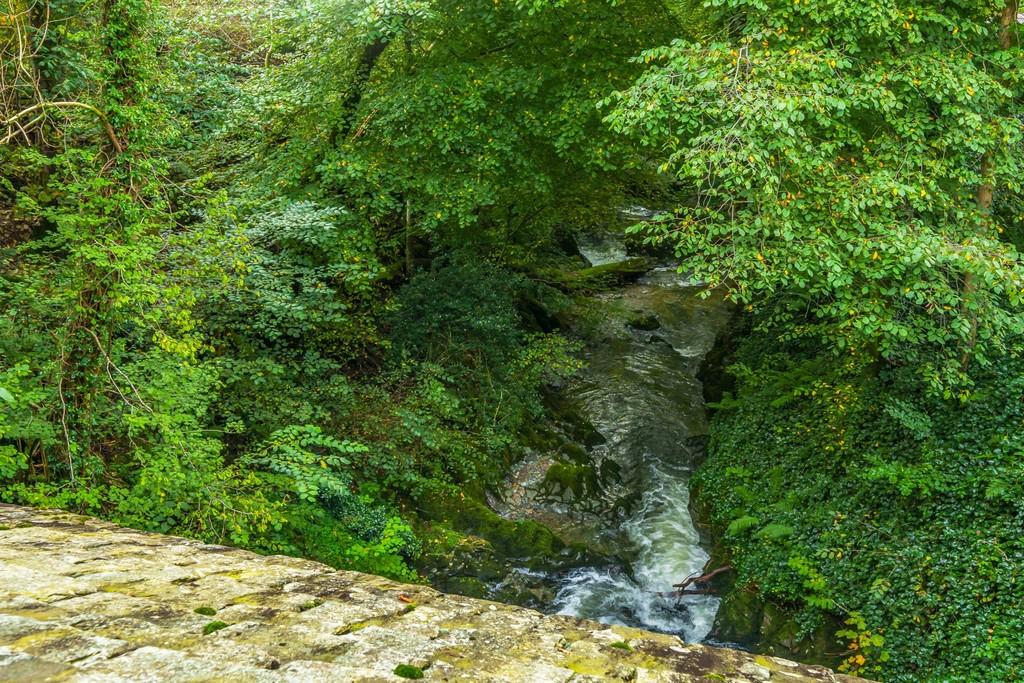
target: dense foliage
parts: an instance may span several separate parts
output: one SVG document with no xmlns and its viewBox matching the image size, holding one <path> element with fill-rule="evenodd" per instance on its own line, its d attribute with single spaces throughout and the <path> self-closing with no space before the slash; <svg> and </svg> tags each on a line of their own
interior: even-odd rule
<svg viewBox="0 0 1024 683">
<path fill-rule="evenodd" d="M 967 365 L 992 363 L 1022 331 L 1021 294 L 1024 276 L 1017 251 L 1003 237 L 1019 230 L 1022 131 L 1020 121 L 1021 54 L 1015 35 L 1016 2 L 837 3 L 830 0 L 718 0 L 708 3 L 725 13 L 723 31 L 707 42 L 678 41 L 643 53 L 642 61 L 651 65 L 634 87 L 611 98 L 611 124 L 652 148 L 663 171 L 678 179 L 688 196 L 654 228 L 645 228 L 653 242 L 671 244 L 685 267 L 714 285 L 725 284 L 735 299 L 745 304 L 772 302 L 771 313 L 793 323 L 791 335 L 814 335 L 839 351 L 864 349 L 891 362 L 916 364 L 923 380 L 951 394 L 968 382 Z"/>
<path fill-rule="evenodd" d="M 1020 19 L 1016 0 L 839 3 L 828 0 L 1 0 L 0 22 L 0 500 L 83 511 L 132 525 L 415 580 L 473 533 L 518 555 L 562 548 L 547 529 L 502 521 L 483 502 L 546 421 L 543 393 L 579 368 L 577 344 L 558 330 L 558 314 L 581 291 L 599 289 L 624 273 L 618 264 L 567 274 L 572 233 L 607 226 L 615 208 L 641 202 L 659 210 L 658 219 L 631 229 L 658 257 L 674 253 L 681 268 L 721 289 L 756 323 L 732 359 L 738 385 L 713 418 L 710 458 L 695 481 L 745 585 L 798 614 L 805 633 L 833 618 L 845 621 L 846 668 L 891 680 L 1015 680 L 1020 677 L 1022 482 L 1022 159 Z"/>
<path fill-rule="evenodd" d="M 738 388 L 718 405 L 708 460 L 694 480 L 730 550 L 740 586 L 755 585 L 763 596 L 800 613 L 798 619 L 808 631 L 820 626 L 826 613 L 840 613 L 847 622 L 840 635 L 848 647 L 844 667 L 882 681 L 1019 681 L 1024 642 L 1021 636 L 1024 546 L 1024 471 L 1024 366 L 1019 359 L 1002 359 L 977 376 L 973 399 L 962 406 L 928 396 L 910 370 L 874 372 L 861 358 L 837 363 L 810 345 L 779 344 L 775 335 L 760 332 L 744 341 L 733 359 Z"/>
<path fill-rule="evenodd" d="M 672 15 L 656 2 L 596 3 L 585 14 L 565 8 L 477 2 L 154 3 L 137 0 L 9 0 L 2 43 L 2 282 L 0 288 L 0 494 L 5 500 L 81 510 L 135 526 L 288 553 L 409 579 L 422 541 L 411 526 L 422 522 L 416 501 L 483 491 L 498 481 L 542 416 L 541 387 L 576 368 L 572 345 L 522 315 L 529 306 L 558 309 L 559 294 L 525 275 L 567 219 L 582 224 L 608 212 L 640 169 L 636 155 L 603 125 L 596 101 L 637 74 L 628 57 L 671 35 Z"/>
<path fill-rule="evenodd" d="M 849 643 L 843 668 L 888 680 L 1019 680 L 1021 547 L 1020 481 L 1022 287 L 1021 218 L 1022 109 L 1018 2 L 1010 1 L 836 3 L 829 0 L 711 0 L 719 29 L 703 40 L 679 39 L 638 56 L 646 71 L 633 86 L 606 99 L 609 125 L 636 140 L 674 185 L 673 201 L 654 223 L 633 228 L 651 245 L 671 247 L 687 270 L 743 305 L 757 324 L 730 367 L 739 384 L 712 422 L 711 457 L 694 482 L 738 568 L 737 590 L 754 591 L 796 613 L 807 637 L 837 617 L 847 623 L 837 634 Z"/>
</svg>

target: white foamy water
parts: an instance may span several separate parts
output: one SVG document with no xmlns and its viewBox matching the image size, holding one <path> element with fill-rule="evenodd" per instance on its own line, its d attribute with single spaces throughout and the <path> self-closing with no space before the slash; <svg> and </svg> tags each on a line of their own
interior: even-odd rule
<svg viewBox="0 0 1024 683">
<path fill-rule="evenodd" d="M 586 567 L 569 572 L 556 597 L 555 606 L 560 614 L 593 618 L 604 622 L 644 627 L 659 631 L 679 634 L 689 642 L 700 642 L 710 632 L 718 606 L 718 599 L 710 596 L 686 596 L 681 599 L 660 595 L 673 591 L 672 585 L 701 570 L 709 557 L 701 546 L 688 509 L 689 496 L 686 477 L 652 468 L 649 487 L 636 511 L 622 526 L 628 541 L 637 549 L 637 558 L 632 564 L 632 578 L 620 567 Z"/>
<path fill-rule="evenodd" d="M 718 608 L 718 598 L 709 595 L 673 596 L 673 585 L 702 570 L 708 559 L 689 511 L 689 479 L 696 454 L 690 438 L 706 433 L 702 388 L 696 377 L 699 360 L 709 351 L 727 314 L 718 302 L 699 298 L 699 287 L 672 268 L 660 268 L 615 296 L 631 309 L 655 316 L 662 326 L 654 331 L 638 331 L 615 322 L 606 331 L 606 341 L 589 351 L 587 375 L 574 393 L 587 415 L 607 442 L 594 450 L 597 459 L 612 458 L 628 476 L 628 489 L 639 494 L 637 504 L 606 533 L 630 565 L 583 567 L 569 571 L 561 580 L 554 607 L 559 613 L 677 634 L 694 643 L 708 637 Z M 614 252 L 615 246 L 589 245 L 589 259 Z"/>
</svg>

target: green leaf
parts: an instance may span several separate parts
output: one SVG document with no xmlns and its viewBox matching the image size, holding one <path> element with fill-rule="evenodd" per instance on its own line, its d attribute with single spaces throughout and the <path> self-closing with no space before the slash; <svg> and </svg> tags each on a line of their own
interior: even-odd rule
<svg viewBox="0 0 1024 683">
<path fill-rule="evenodd" d="M 760 520 L 756 517 L 748 515 L 744 515 L 732 521 L 727 528 L 726 533 L 730 535 L 735 535 L 747 530 L 759 524 Z"/>
</svg>

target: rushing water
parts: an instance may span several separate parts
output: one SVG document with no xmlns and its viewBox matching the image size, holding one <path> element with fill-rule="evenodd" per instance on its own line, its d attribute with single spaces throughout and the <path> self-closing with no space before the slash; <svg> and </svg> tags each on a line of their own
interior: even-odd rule
<svg viewBox="0 0 1024 683">
<path fill-rule="evenodd" d="M 700 298 L 700 289 L 668 268 L 654 270 L 637 283 L 607 296 L 606 304 L 626 313 L 610 317 L 588 352 L 588 368 L 570 395 L 607 441 L 592 451 L 596 462 L 612 459 L 623 473 L 614 495 L 632 495 L 636 502 L 630 510 L 605 526 L 593 540 L 614 549 L 625 561 L 619 565 L 584 567 L 571 570 L 560 578 L 554 608 L 560 613 L 678 634 L 691 642 L 703 640 L 710 632 L 719 601 L 712 596 L 671 597 L 672 585 L 702 570 L 708 558 L 690 516 L 688 480 L 699 453 L 694 437 L 707 433 L 701 385 L 695 373 L 725 320 L 725 310 L 715 298 Z M 605 262 L 618 252 L 618 245 L 582 245 L 591 263 Z M 630 327 L 628 318 L 644 320 Z"/>
<path fill-rule="evenodd" d="M 608 234 L 584 234 L 577 237 L 579 251 L 590 266 L 597 266 L 624 261 L 628 257 L 624 239 L 620 235 Z"/>
</svg>

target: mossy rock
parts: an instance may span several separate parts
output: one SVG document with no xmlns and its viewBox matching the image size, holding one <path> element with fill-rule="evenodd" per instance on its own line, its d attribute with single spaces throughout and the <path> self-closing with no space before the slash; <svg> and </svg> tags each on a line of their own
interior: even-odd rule
<svg viewBox="0 0 1024 683">
<path fill-rule="evenodd" d="M 840 648 L 834 634 L 839 624 L 829 620 L 825 621 L 809 635 L 801 636 L 801 629 L 795 615 L 785 608 L 763 598 L 756 592 L 746 589 L 729 591 L 721 601 L 712 633 L 716 640 L 741 645 L 755 652 L 834 668 L 840 660 L 834 653 Z"/>
<path fill-rule="evenodd" d="M 564 498 L 566 493 L 571 493 L 572 499 L 578 500 L 590 495 L 599 495 L 601 487 L 597 471 L 591 465 L 578 465 L 572 462 L 561 461 L 553 463 L 548 469 L 540 488 L 543 493 L 549 496 L 558 496 Z"/>
<path fill-rule="evenodd" d="M 567 550 L 567 546 L 548 528 L 530 520 L 510 521 L 503 518 L 481 502 L 469 496 L 446 495 L 438 493 L 424 497 L 420 509 L 428 519 L 446 524 L 462 533 L 475 535 L 487 541 L 498 555 L 505 558 L 533 558 L 541 562 L 554 560 Z"/>
<path fill-rule="evenodd" d="M 801 636 L 801 629 L 793 613 L 771 602 L 767 602 L 764 606 L 761 628 L 761 639 L 757 647 L 758 652 L 813 664 L 818 664 L 833 668 L 837 666 L 842 659 L 834 653 L 842 649 L 835 635 L 839 625 L 837 620 L 826 619 L 808 635 Z"/>
<path fill-rule="evenodd" d="M 416 680 L 424 678 L 424 671 L 419 667 L 411 665 L 403 664 L 396 667 L 393 672 L 395 675 L 402 678 Z"/>
<path fill-rule="evenodd" d="M 591 448 L 606 443 L 606 439 L 596 428 L 591 421 L 581 410 L 579 404 L 566 398 L 561 392 L 554 390 L 546 390 L 544 394 L 544 403 L 547 415 L 562 433 L 558 434 L 549 429 L 547 431 L 548 437 L 554 441 L 554 446 L 547 450 L 555 450 L 562 445 L 567 437 L 572 444 L 584 448 Z"/>
<path fill-rule="evenodd" d="M 635 312 L 626 322 L 627 327 L 642 331 L 653 331 L 661 328 L 661 323 L 655 315 L 642 312 Z"/>
<path fill-rule="evenodd" d="M 713 635 L 718 641 L 733 643 L 753 648 L 761 642 L 761 628 L 764 616 L 764 603 L 758 594 L 750 590 L 735 589 L 728 592 L 720 603 L 714 624 Z"/>
<path fill-rule="evenodd" d="M 623 283 L 636 280 L 651 269 L 653 263 L 649 258 L 637 257 L 614 263 L 605 264 L 565 273 L 549 272 L 544 274 L 549 280 L 553 280 L 569 290 L 582 291 L 596 291 L 616 287 Z"/>
<path fill-rule="evenodd" d="M 568 457 L 569 460 L 578 465 L 583 465 L 591 462 L 591 457 L 585 448 L 574 442 L 566 442 L 561 445 L 559 449 L 560 453 Z"/>
<path fill-rule="evenodd" d="M 533 331 L 548 333 L 560 330 L 561 324 L 554 312 L 550 311 L 544 302 L 528 293 L 521 293 L 517 306 L 526 328 Z"/>
<path fill-rule="evenodd" d="M 500 589 L 488 596 L 492 600 L 503 603 L 533 607 L 538 609 L 553 604 L 557 592 L 556 587 L 548 585 L 539 585 L 535 582 L 531 585 L 519 585 L 513 580 L 502 585 Z"/>
<path fill-rule="evenodd" d="M 732 313 L 726 326 L 719 334 L 712 349 L 704 356 L 698 371 L 698 378 L 701 382 L 705 401 L 712 404 L 722 401 L 723 397 L 736 391 L 736 378 L 726 370 L 733 360 L 739 340 L 747 334 L 752 324 L 752 316 L 741 314 L 737 305 L 732 305 Z M 714 412 L 714 408 L 709 408 L 709 412 Z"/>
<path fill-rule="evenodd" d="M 443 581 L 439 587 L 445 592 L 461 595 L 474 598 L 484 598 L 488 596 L 488 587 L 481 578 L 470 576 L 452 576 Z"/>
</svg>

